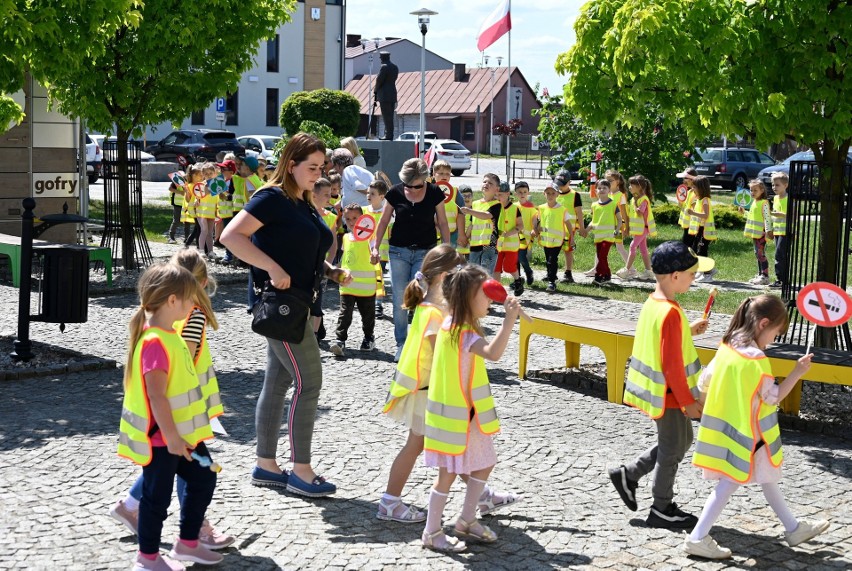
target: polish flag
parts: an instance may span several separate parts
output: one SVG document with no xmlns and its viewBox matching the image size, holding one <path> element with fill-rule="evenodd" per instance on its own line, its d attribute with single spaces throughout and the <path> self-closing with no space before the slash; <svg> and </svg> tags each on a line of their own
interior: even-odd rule
<svg viewBox="0 0 852 571">
<path fill-rule="evenodd" d="M 511 29 L 510 4 L 510 0 L 503 0 L 483 23 L 478 36 L 477 47 L 478 51 L 483 51 L 494 43 Z"/>
</svg>

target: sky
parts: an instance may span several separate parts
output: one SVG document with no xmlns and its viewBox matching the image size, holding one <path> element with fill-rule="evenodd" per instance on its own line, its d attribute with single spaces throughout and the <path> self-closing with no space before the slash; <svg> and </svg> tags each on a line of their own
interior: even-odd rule
<svg viewBox="0 0 852 571">
<path fill-rule="evenodd" d="M 502 0 L 347 0 L 346 29 L 348 34 L 358 34 L 365 38 L 403 37 L 419 45 L 422 39 L 417 23 L 417 17 L 409 13 L 423 7 L 439 13 L 432 17 L 426 40 L 426 48 L 444 58 L 473 67 L 481 63 L 481 55 L 476 46 L 476 39 L 482 23 Z M 511 65 L 519 68 L 531 87 L 538 83 L 552 94 L 561 94 L 566 79 L 556 73 L 554 66 L 557 56 L 571 47 L 575 40 L 573 25 L 581 6 L 588 0 L 514 0 L 511 8 L 512 30 L 512 44 Z M 502 66 L 507 65 L 508 39 L 507 33 L 484 52 L 492 58 L 488 66 L 496 66 L 496 56 L 503 56 Z"/>
</svg>

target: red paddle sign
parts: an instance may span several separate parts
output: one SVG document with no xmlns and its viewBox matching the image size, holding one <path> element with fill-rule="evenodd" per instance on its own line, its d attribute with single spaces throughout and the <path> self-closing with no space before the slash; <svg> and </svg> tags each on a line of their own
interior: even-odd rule
<svg viewBox="0 0 852 571">
<path fill-rule="evenodd" d="M 441 189 L 445 196 L 444 202 L 448 203 L 452 202 L 455 198 L 455 188 L 447 182 L 441 182 L 436 185 Z"/>
<path fill-rule="evenodd" d="M 686 201 L 688 191 L 688 187 L 684 184 L 682 184 L 677 187 L 676 195 L 678 202 L 682 203 Z"/>
<path fill-rule="evenodd" d="M 355 241 L 365 241 L 370 239 L 374 234 L 376 227 L 376 223 L 374 218 L 368 214 L 364 214 L 357 219 L 353 229 L 352 230 Z"/>
<path fill-rule="evenodd" d="M 799 293 L 796 300 L 798 311 L 809 321 L 817 325 L 830 328 L 838 326 L 849 320 L 852 316 L 852 300 L 844 290 L 833 284 L 826 282 L 814 282 L 804 287 Z"/>
<path fill-rule="evenodd" d="M 482 286 L 483 291 L 488 298 L 498 303 L 504 303 L 508 296 L 508 294 L 502 283 L 494 279 L 487 279 Z M 528 315 L 522 308 L 520 312 L 523 318 L 530 322 L 533 320 Z"/>
</svg>

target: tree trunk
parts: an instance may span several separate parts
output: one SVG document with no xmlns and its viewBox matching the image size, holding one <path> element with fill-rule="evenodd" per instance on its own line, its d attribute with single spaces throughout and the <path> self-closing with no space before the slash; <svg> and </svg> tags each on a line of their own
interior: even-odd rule
<svg viewBox="0 0 852 571">
<path fill-rule="evenodd" d="M 131 218 L 130 190 L 129 185 L 127 148 L 130 135 L 130 131 L 118 128 L 116 133 L 117 143 L 117 165 L 118 183 L 120 236 L 122 243 L 122 260 L 125 270 L 135 269 L 136 265 L 135 252 L 135 243 Z"/>
</svg>

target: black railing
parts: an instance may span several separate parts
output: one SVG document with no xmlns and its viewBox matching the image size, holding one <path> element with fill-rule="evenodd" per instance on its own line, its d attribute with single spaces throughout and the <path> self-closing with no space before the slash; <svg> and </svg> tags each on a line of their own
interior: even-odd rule
<svg viewBox="0 0 852 571">
<path fill-rule="evenodd" d="M 119 211 L 119 164 L 117 142 L 104 140 L 103 147 L 104 211 L 104 229 L 101 242 L 101 247 L 108 247 L 112 250 L 114 259 L 122 260 L 122 254 L 120 247 L 122 234 Z M 143 228 L 141 144 L 135 141 L 129 141 L 127 148 L 127 170 L 129 190 L 130 221 L 133 243 L 133 257 L 137 266 L 146 266 L 152 263 L 153 257 Z"/>
</svg>

